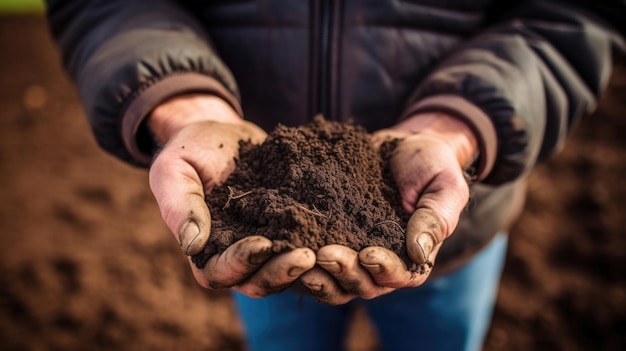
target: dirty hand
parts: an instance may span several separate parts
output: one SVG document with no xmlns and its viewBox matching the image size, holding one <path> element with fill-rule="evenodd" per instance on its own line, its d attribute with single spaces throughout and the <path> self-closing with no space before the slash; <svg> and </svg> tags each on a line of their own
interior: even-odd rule
<svg viewBox="0 0 626 351">
<path fill-rule="evenodd" d="M 358 253 L 348 247 L 339 245 L 327 245 L 317 252 L 317 266 L 301 276 L 301 281 L 319 301 L 332 304 L 342 304 L 358 297 L 370 300 L 399 288 L 419 286 L 427 280 L 441 244 L 455 229 L 462 211 L 469 199 L 469 187 L 464 175 L 464 169 L 474 158 L 478 148 L 474 134 L 466 124 L 458 119 L 442 113 L 432 112 L 412 116 L 391 128 L 378 131 L 373 136 L 374 145 L 378 147 L 386 140 L 402 138 L 391 159 L 391 169 L 401 195 L 403 208 L 412 214 L 406 229 L 406 250 L 411 260 L 427 268 L 424 274 L 411 273 L 403 261 L 394 253 L 382 247 L 368 247 Z"/>
<path fill-rule="evenodd" d="M 256 125 L 245 121 L 225 102 L 219 98 L 211 95 L 192 94 L 180 96 L 167 101 L 153 110 L 148 123 L 157 140 L 165 145 L 151 166 L 149 176 L 150 186 L 159 206 L 163 219 L 178 241 L 184 253 L 189 256 L 201 252 L 208 242 L 211 229 L 210 212 L 204 200 L 212 188 L 223 182 L 234 169 L 240 140 L 250 140 L 258 144 L 265 139 L 266 133 Z M 273 256 L 270 239 L 258 236 L 250 236 L 233 244 L 222 253 L 211 257 L 203 269 L 199 269 L 189 260 L 193 273 L 200 286 L 211 289 L 231 288 L 252 297 L 261 297 L 282 290 L 293 283 L 302 273 L 315 265 L 315 254 L 309 249 L 299 249 L 283 254 Z"/>
</svg>

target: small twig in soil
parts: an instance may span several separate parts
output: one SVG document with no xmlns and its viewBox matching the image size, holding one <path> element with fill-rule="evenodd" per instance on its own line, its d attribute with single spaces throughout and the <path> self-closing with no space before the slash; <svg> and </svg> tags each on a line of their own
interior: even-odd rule
<svg viewBox="0 0 626 351">
<path fill-rule="evenodd" d="M 390 220 L 384 220 L 386 221 L 382 221 L 376 224 L 375 225 L 375 226 L 379 226 L 383 224 L 389 224 L 387 223 L 393 224 L 398 227 L 401 232 L 404 233 L 405 233 L 405 229 L 398 223 L 396 221 Z"/>
<path fill-rule="evenodd" d="M 238 194 L 237 195 L 231 186 L 228 186 L 229 194 L 229 196 L 225 204 L 222 209 L 224 210 L 225 209 L 230 205 L 231 200 L 241 198 L 252 193 L 252 191 L 245 192 Z"/>
<path fill-rule="evenodd" d="M 313 206 L 315 210 L 315 211 L 309 209 L 301 205 L 296 205 L 296 206 L 304 211 L 320 217 L 327 218 L 327 216 L 326 216 L 317 210 L 318 209 L 314 207 L 316 206 Z"/>
</svg>

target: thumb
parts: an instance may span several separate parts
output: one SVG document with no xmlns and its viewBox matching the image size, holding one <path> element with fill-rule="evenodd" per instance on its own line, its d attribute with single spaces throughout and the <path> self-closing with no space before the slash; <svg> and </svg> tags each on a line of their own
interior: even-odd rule
<svg viewBox="0 0 626 351">
<path fill-rule="evenodd" d="M 459 218 L 469 198 L 469 189 L 460 170 L 450 172 L 444 172 L 435 177 L 423 192 L 417 203 L 416 210 L 411 216 L 407 225 L 406 240 L 407 253 L 414 262 L 422 264 L 430 260 L 431 255 L 444 240 L 451 235 L 458 223 Z"/>
<path fill-rule="evenodd" d="M 436 245 L 443 240 L 443 235 L 441 226 L 436 216 L 433 211 L 427 208 L 419 208 L 411 216 L 407 224 L 406 239 L 406 246 L 407 252 L 412 261 L 418 264 L 423 264 L 427 262 Z"/>
<path fill-rule="evenodd" d="M 150 187 L 160 209 L 163 219 L 180 244 L 182 251 L 189 256 L 200 253 L 206 245 L 210 236 L 211 222 L 210 213 L 205 201 L 205 194 L 201 179 L 193 166 L 175 153 L 164 150 L 155 160 L 149 171 L 149 181 Z"/>
</svg>

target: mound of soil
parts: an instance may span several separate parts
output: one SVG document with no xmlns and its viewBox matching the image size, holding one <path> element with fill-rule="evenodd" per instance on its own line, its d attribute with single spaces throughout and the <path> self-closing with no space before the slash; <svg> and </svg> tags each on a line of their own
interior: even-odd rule
<svg viewBox="0 0 626 351">
<path fill-rule="evenodd" d="M 202 267 L 212 255 L 221 252 L 238 240 L 251 235 L 262 235 L 273 240 L 273 251 L 279 252 L 307 246 L 315 251 L 327 244 L 340 244 L 359 251 L 369 246 L 382 246 L 398 254 L 412 271 L 417 269 L 405 253 L 405 230 L 409 215 L 401 208 L 399 195 L 385 161 L 396 146 L 394 142 L 384 143 L 379 152 L 371 146 L 367 132 L 360 126 L 328 121 L 319 116 L 311 123 L 298 127 L 278 126 L 260 146 L 242 142 L 237 167 L 225 183 L 213 190 L 207 200 L 212 216 L 211 239 L 204 252 L 191 258 L 198 267 Z"/>
</svg>

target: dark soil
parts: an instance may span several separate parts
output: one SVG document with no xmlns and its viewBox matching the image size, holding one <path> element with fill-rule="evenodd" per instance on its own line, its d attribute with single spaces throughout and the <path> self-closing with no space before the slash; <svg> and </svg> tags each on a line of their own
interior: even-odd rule
<svg viewBox="0 0 626 351">
<path fill-rule="evenodd" d="M 384 143 L 380 153 L 371 146 L 367 132 L 359 126 L 328 121 L 319 116 L 311 123 L 298 127 L 278 126 L 260 146 L 242 142 L 236 169 L 224 184 L 214 189 L 207 200 L 212 214 L 211 239 L 204 252 L 192 258 L 198 267 L 202 267 L 213 254 L 221 252 L 236 241 L 250 235 L 261 235 L 272 239 L 274 253 L 306 246 L 316 251 L 326 244 L 340 244 L 359 251 L 369 246 L 382 246 L 398 254 L 413 272 L 417 269 L 405 253 L 405 231 L 408 215 L 401 207 L 399 195 L 387 168 L 388 154 L 393 151 L 393 143 Z"/>
</svg>

